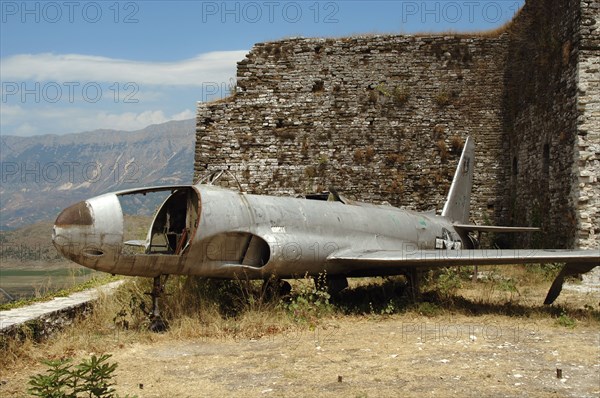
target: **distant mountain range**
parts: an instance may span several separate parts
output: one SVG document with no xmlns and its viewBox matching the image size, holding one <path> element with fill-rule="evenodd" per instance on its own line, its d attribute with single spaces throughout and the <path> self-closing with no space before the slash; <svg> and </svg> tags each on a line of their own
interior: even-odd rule
<svg viewBox="0 0 600 398">
<path fill-rule="evenodd" d="M 195 121 L 191 119 L 154 125 L 132 132 L 109 130 L 99 130 L 76 134 L 35 136 L 31 137 L 0 136 L 1 183 L 0 188 L 0 229 L 12 229 L 44 220 L 53 220 L 63 208 L 78 201 L 107 192 L 131 188 L 157 185 L 192 184 L 195 141 Z M 151 210 L 141 208 L 134 213 L 143 214 Z"/>
</svg>

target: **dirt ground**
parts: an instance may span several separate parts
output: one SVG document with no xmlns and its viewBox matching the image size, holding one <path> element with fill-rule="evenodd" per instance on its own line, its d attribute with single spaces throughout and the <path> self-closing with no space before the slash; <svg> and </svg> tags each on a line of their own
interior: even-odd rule
<svg viewBox="0 0 600 398">
<path fill-rule="evenodd" d="M 521 396 L 544 397 L 600 397 L 599 330 L 581 327 L 567 329 L 548 322 L 529 322 L 521 320 L 499 319 L 495 316 L 475 319 L 461 316 L 448 318 L 416 318 L 394 317 L 385 320 L 359 319 L 333 320 L 311 331 L 292 332 L 257 340 L 209 339 L 182 341 L 162 340 L 151 345 L 137 344 L 118 350 L 112 359 L 119 363 L 117 383 L 120 394 L 136 394 L 141 397 L 278 397 L 333 396 L 365 397 L 415 396 L 510 397 Z M 562 369 L 562 379 L 556 378 L 557 368 Z"/>
<path fill-rule="evenodd" d="M 383 397 L 398 396 L 416 397 L 429 396 L 492 397 L 600 397 L 600 333 L 597 322 L 577 321 L 574 327 L 560 326 L 553 317 L 505 316 L 491 312 L 484 315 L 472 316 L 447 314 L 431 317 L 410 313 L 388 316 L 374 315 L 334 317 L 324 319 L 314 330 L 300 328 L 256 339 L 204 338 L 179 339 L 168 332 L 154 337 L 149 341 L 122 342 L 115 338 L 111 361 L 118 363 L 115 382 L 120 397 L 128 394 L 140 397 Z M 41 365 L 29 365 L 0 371 L 0 397 L 23 396 L 29 376 L 44 371 Z M 567 290 L 560 298 L 581 308 L 584 304 L 598 309 L 598 293 L 587 294 Z M 562 378 L 557 378 L 557 369 L 562 369 Z M 92 353 L 78 353 L 85 357 Z"/>
</svg>

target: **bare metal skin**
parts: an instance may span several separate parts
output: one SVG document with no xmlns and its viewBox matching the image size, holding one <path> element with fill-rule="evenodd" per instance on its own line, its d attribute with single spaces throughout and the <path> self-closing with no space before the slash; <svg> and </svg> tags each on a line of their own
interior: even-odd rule
<svg viewBox="0 0 600 398">
<path fill-rule="evenodd" d="M 319 200 L 253 195 L 204 184 L 180 186 L 145 188 L 106 194 L 76 204 L 64 210 L 57 218 L 53 231 L 53 242 L 61 254 L 83 266 L 114 274 L 153 277 L 172 274 L 224 278 L 278 279 L 320 275 L 323 271 L 331 278 L 403 274 L 419 269 L 465 265 L 541 263 L 566 263 L 565 267 L 553 285 L 546 300 L 548 305 L 558 296 L 565 275 L 586 272 L 600 264 L 600 251 L 506 250 L 480 250 L 467 234 L 471 231 L 514 232 L 534 231 L 538 229 L 523 227 L 487 227 L 468 224 L 470 196 L 473 174 L 473 142 L 467 139 L 442 215 L 408 211 L 389 206 L 354 202 L 333 193 L 328 200 Z M 123 241 L 124 221 L 119 196 L 171 190 L 170 195 L 157 212 L 145 241 Z M 139 254 L 129 254 L 124 249 L 126 245 L 143 247 Z"/>
</svg>

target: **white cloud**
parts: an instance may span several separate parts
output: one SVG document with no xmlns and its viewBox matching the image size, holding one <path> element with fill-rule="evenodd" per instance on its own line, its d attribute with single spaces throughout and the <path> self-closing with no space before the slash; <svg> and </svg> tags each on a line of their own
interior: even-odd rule
<svg viewBox="0 0 600 398">
<path fill-rule="evenodd" d="M 172 119 L 175 120 L 180 120 L 191 119 L 195 117 L 196 116 L 194 112 L 192 110 L 188 109 L 187 109 L 182 112 L 176 114 L 172 116 Z"/>
<path fill-rule="evenodd" d="M 94 126 L 94 129 L 107 128 L 118 130 L 136 130 L 141 129 L 153 124 L 158 124 L 173 120 L 183 120 L 193 118 L 195 115 L 190 109 L 185 110 L 172 115 L 166 115 L 162 110 L 144 111 L 140 113 L 131 112 L 119 113 L 106 113 L 104 112 L 97 114 L 95 118 L 86 119 L 86 123 L 90 123 Z"/>
<path fill-rule="evenodd" d="M 175 85 L 200 86 L 213 82 L 223 82 L 235 75 L 236 63 L 244 58 L 247 52 L 245 49 L 238 51 L 220 51 L 201 54 L 193 58 L 174 62 L 149 62 L 76 54 L 55 54 L 51 53 L 29 54 L 20 54 L 0 59 L 0 68 L 3 81 L 42 81 L 75 82 L 87 81 L 100 82 L 134 82 L 138 84 L 153 85 Z"/>
<path fill-rule="evenodd" d="M 27 122 L 18 126 L 15 130 L 14 134 L 18 136 L 28 136 L 33 134 L 36 130 L 36 128 L 29 123 Z"/>
<path fill-rule="evenodd" d="M 97 128 L 109 128 L 119 130 L 133 130 L 140 129 L 149 125 L 162 123 L 169 120 L 162 110 L 156 110 L 152 111 L 146 111 L 139 113 L 129 112 L 117 114 L 109 113 L 99 113 L 94 120 L 88 120 Z"/>
<path fill-rule="evenodd" d="M 26 111 L 19 105 L 10 105 L 5 103 L 0 106 L 0 122 L 3 124 L 13 123 L 17 121 L 26 116 Z"/>
<path fill-rule="evenodd" d="M 225 95 L 236 73 L 237 62 L 245 57 L 247 51 L 223 51 L 202 54 L 190 59 L 173 62 L 145 62 L 75 54 L 21 54 L 0 59 L 0 72 L 2 80 L 2 103 L 0 109 L 0 133 L 24 136 L 43 134 L 63 134 L 101 129 L 134 130 L 171 120 L 181 120 L 195 118 L 193 107 L 199 99 L 203 101 Z M 85 83 L 97 83 L 98 90 L 84 91 Z"/>
<path fill-rule="evenodd" d="M 2 135 L 8 135 L 29 136 L 43 134 L 59 134 L 80 132 L 101 129 L 109 129 L 130 131 L 144 128 L 152 124 L 158 124 L 173 120 L 181 120 L 193 118 L 195 114 L 192 110 L 187 109 L 171 114 L 161 110 L 149 110 L 137 112 L 124 112 L 98 111 L 93 109 L 75 108 L 62 109 L 50 108 L 36 110 L 35 118 L 31 118 L 26 122 L 21 121 L 10 125 L 2 119 Z"/>
</svg>

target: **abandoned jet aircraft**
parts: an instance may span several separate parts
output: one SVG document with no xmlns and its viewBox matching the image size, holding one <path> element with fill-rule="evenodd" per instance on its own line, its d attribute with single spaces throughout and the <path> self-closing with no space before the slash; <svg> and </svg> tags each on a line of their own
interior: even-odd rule
<svg viewBox="0 0 600 398">
<path fill-rule="evenodd" d="M 207 184 L 144 188 L 105 194 L 76 204 L 62 211 L 56 220 L 53 230 L 53 243 L 64 256 L 84 266 L 114 274 L 153 277 L 155 282 L 154 299 L 161 293 L 161 275 L 195 275 L 214 278 L 280 279 L 319 275 L 324 272 L 334 288 L 345 288 L 347 277 L 406 274 L 422 269 L 447 266 L 534 263 L 566 263 L 549 292 L 545 303 L 552 303 L 560 292 L 564 276 L 586 272 L 600 264 L 600 251 L 522 250 L 481 250 L 469 235 L 471 231 L 505 232 L 533 231 L 537 228 L 480 226 L 468 223 L 474 160 L 474 143 L 467 138 L 442 214 L 412 212 L 387 205 L 376 205 L 352 201 L 333 192 L 322 200 L 252 195 Z M 124 220 L 120 198 L 126 195 L 145 194 L 164 190 L 171 193 L 159 208 L 144 241 L 124 241 Z M 141 247 L 140 253 L 130 253 L 125 246 Z"/>
</svg>

